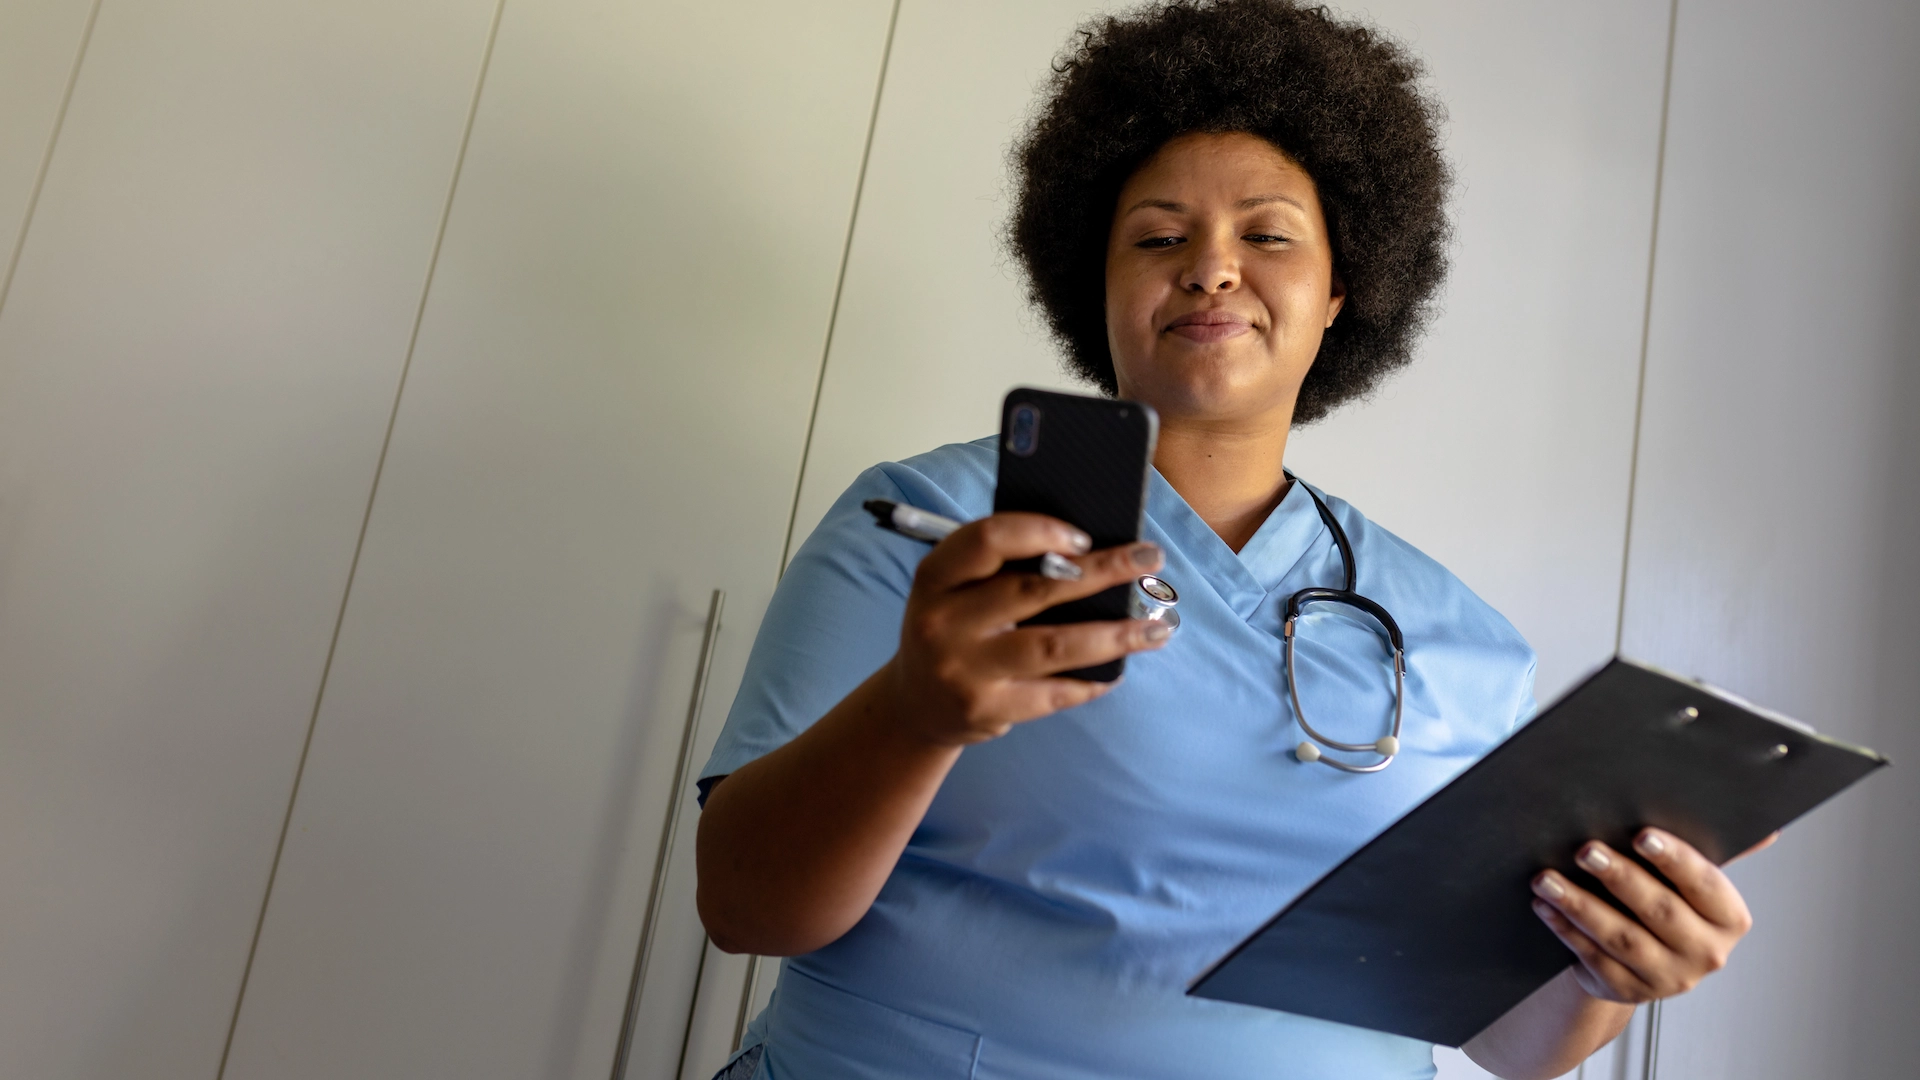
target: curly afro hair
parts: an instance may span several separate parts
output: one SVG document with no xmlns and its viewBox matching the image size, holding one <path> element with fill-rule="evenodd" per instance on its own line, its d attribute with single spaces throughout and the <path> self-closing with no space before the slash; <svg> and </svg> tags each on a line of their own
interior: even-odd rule
<svg viewBox="0 0 1920 1080">
<path fill-rule="evenodd" d="M 1310 424 L 1407 363 L 1446 270 L 1448 168 L 1437 144 L 1442 110 L 1417 85 L 1424 71 L 1417 59 L 1373 30 L 1290 0 L 1176 0 L 1083 24 L 1077 44 L 1060 57 L 1038 113 L 1011 152 L 1018 197 L 1007 240 L 1028 276 L 1030 298 L 1043 311 L 1072 371 L 1115 394 L 1116 382 L 1105 322 L 1105 262 L 1111 221 L 1121 187 L 1163 144 L 1185 133 L 1247 132 L 1265 138 L 1301 165 L 1317 185 L 1333 244 L 1335 269 L 1348 295 L 1303 383 L 1292 419 Z"/>
</svg>

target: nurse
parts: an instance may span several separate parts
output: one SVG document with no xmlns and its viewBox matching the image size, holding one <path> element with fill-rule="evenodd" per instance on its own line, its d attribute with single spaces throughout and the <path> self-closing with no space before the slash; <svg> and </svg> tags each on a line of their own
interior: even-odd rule
<svg viewBox="0 0 1920 1080">
<path fill-rule="evenodd" d="M 1532 712 L 1533 653 L 1512 626 L 1438 564 L 1334 496 L 1321 494 L 1352 542 L 1358 589 L 1394 614 L 1408 647 L 1400 756 L 1379 773 L 1353 775 L 1296 756 L 1304 734 L 1287 696 L 1280 635 L 1286 597 L 1307 586 L 1339 587 L 1347 570 L 1307 488 L 1282 470 L 1288 431 L 1363 393 L 1407 360 L 1444 269 L 1446 171 L 1413 59 L 1367 28 L 1282 0 L 1226 0 L 1166 6 L 1089 24 L 1065 58 L 1016 157 L 1021 192 L 1009 238 L 1072 369 L 1103 390 L 1153 404 L 1162 421 L 1142 543 L 1095 553 L 1070 525 L 1036 515 L 991 514 L 994 440 L 947 446 L 863 473 L 797 553 L 771 603 L 731 716 L 702 777 L 698 905 L 713 941 L 724 950 L 785 956 L 774 997 L 724 1076 L 770 1080 L 916 1078 L 1431 1077 L 1431 1047 L 1415 1040 L 1183 994 L 1188 982 L 1326 870 L 1485 752 Z M 1751 922 L 1738 893 L 1719 870 L 1674 836 L 1648 829 L 1635 843 L 1672 886 L 1596 843 L 1579 858 L 1639 919 L 1551 872 L 1534 880 L 1535 911 L 1569 948 L 1572 967 L 1478 1037 L 1467 1052 L 1502 1077 L 1559 1076 L 1620 1031 L 1635 1004 L 1683 992 L 1720 965 Z M 1389 657 L 1364 615 L 1333 608 L 1303 620 L 1296 664 L 1301 701 L 1329 739 L 1368 744 L 1390 730 L 1394 683 Z M 1152 571 L 1180 589 L 1179 635 L 1146 621 L 1017 628 L 1024 617 Z M 974 522 L 932 549 L 874 527 L 861 502 L 884 498 Z M 998 572 L 1004 563 L 1051 551 L 1072 554 L 1085 572 L 1076 583 Z M 1052 674 L 1129 655 L 1125 679 L 1103 686 Z"/>
</svg>

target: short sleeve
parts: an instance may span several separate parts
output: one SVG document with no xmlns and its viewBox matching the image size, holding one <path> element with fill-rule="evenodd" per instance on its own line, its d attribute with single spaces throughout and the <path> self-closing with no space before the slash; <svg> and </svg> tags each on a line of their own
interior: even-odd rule
<svg viewBox="0 0 1920 1080">
<path fill-rule="evenodd" d="M 892 464 L 867 469 L 835 503 L 793 558 L 778 585 L 754 643 L 738 693 L 710 758 L 698 776 L 701 805 L 715 782 L 741 766 L 789 742 L 823 715 L 894 655 L 906 600 L 916 567 L 930 546 L 878 527 L 861 504 L 870 498 L 904 502 L 947 515 L 969 517 L 933 486 L 904 465 Z"/>
<path fill-rule="evenodd" d="M 1520 704 L 1509 726 L 1509 732 L 1517 730 L 1532 721 L 1538 713 L 1536 693 L 1537 657 L 1529 650 L 1529 661 L 1522 679 L 1520 690 Z"/>
</svg>

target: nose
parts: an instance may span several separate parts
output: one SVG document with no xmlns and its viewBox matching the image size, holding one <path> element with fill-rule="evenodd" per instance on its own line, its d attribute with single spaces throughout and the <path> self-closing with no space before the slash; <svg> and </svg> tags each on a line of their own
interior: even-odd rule
<svg viewBox="0 0 1920 1080">
<path fill-rule="evenodd" d="M 1209 237 L 1206 241 L 1191 241 L 1189 249 L 1192 257 L 1182 274 L 1181 289 L 1198 294 L 1205 294 L 1229 292 L 1237 288 L 1241 280 L 1241 269 L 1232 241 Z"/>
</svg>

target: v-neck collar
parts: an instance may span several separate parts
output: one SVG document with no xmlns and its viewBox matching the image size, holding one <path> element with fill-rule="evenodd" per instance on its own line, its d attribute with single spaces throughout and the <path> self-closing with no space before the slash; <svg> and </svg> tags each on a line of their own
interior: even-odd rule
<svg viewBox="0 0 1920 1080">
<path fill-rule="evenodd" d="M 1187 560 L 1206 577 L 1229 606 L 1244 619 L 1251 617 L 1271 591 L 1278 587 L 1326 530 L 1302 482 L 1296 481 L 1241 551 L 1236 554 L 1155 468 L 1149 478 L 1148 514 Z"/>
</svg>

